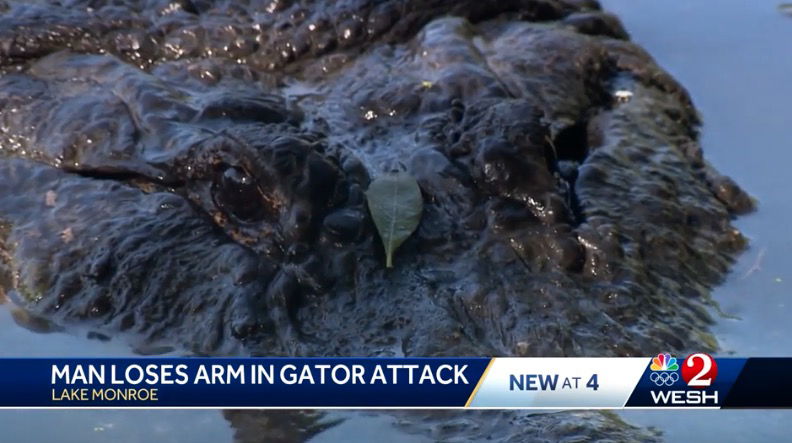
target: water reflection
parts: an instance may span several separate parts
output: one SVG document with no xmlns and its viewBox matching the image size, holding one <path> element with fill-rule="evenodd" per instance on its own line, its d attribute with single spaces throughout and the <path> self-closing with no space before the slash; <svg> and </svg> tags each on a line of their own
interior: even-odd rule
<svg viewBox="0 0 792 443">
<path fill-rule="evenodd" d="M 1 441 L 9 443 L 26 442 L 90 443 L 97 442 L 138 443 L 200 442 L 232 442 L 232 430 L 215 410 L 182 411 L 176 410 L 126 410 L 122 411 L 104 410 L 4 410 L 0 415 Z"/>
</svg>

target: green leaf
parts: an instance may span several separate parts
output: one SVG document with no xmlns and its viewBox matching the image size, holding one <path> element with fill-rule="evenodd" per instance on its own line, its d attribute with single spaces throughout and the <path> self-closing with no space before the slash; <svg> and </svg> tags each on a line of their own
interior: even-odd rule
<svg viewBox="0 0 792 443">
<path fill-rule="evenodd" d="M 403 172 L 386 174 L 372 181 L 366 193 L 369 209 L 384 246 L 386 257 L 386 267 L 391 269 L 393 255 L 396 249 L 412 234 L 419 224 L 423 207 L 423 201 L 417 181 L 411 176 Z"/>
</svg>

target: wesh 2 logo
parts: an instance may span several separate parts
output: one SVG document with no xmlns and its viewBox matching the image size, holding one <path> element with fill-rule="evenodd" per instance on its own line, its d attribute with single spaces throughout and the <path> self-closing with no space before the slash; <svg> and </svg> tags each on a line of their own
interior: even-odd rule
<svg viewBox="0 0 792 443">
<path fill-rule="evenodd" d="M 662 353 L 653 358 L 650 368 L 649 380 L 662 389 L 649 391 L 655 405 L 681 406 L 685 405 L 714 406 L 718 404 L 718 391 L 706 391 L 713 383 L 717 376 L 717 363 L 710 355 L 702 353 L 691 354 L 682 363 L 681 370 L 676 358 L 672 357 L 669 353 Z M 687 389 L 672 389 L 680 381 L 680 372 Z M 680 388 L 686 388 L 680 384 Z"/>
</svg>

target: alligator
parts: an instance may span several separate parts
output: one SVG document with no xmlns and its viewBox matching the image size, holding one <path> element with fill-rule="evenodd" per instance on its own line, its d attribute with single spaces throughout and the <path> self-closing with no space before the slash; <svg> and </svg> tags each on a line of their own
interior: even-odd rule
<svg viewBox="0 0 792 443">
<path fill-rule="evenodd" d="M 617 17 L 601 10 L 596 0 L 349 0 L 327 3 L 304 0 L 231 1 L 187 0 L 75 0 L 44 2 L 0 1 L 0 288 L 34 328 L 86 332 L 94 338 L 120 337 L 138 352 L 177 352 L 195 355 L 428 356 L 641 356 L 663 351 L 714 350 L 710 293 L 747 242 L 730 220 L 755 206 L 750 196 L 705 161 L 699 142 L 699 117 L 686 90 L 630 39 Z M 398 249 L 392 270 L 384 266 L 384 252 L 367 207 L 365 192 L 372 180 L 396 170 L 416 178 L 425 204 L 418 230 Z"/>
</svg>

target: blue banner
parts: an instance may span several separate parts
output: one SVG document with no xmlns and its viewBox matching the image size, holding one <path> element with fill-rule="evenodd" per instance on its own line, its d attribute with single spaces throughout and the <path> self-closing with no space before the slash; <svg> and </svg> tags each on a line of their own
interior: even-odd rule
<svg viewBox="0 0 792 443">
<path fill-rule="evenodd" d="M 465 405 L 491 359 L 485 358 L 449 359 L 439 358 L 226 358 L 121 358 L 113 359 L 0 359 L 0 406 L 9 407 L 340 407 L 460 407 Z"/>
<path fill-rule="evenodd" d="M 792 358 L 716 358 L 704 353 L 694 353 L 678 359 L 668 352 L 653 357 L 609 358 L 178 358 L 0 359 L 0 408 L 68 408 L 81 407 L 104 408 L 196 408 L 458 408 L 597 409 L 692 407 L 699 408 L 792 408 L 792 383 L 784 375 L 792 371 Z"/>
</svg>

